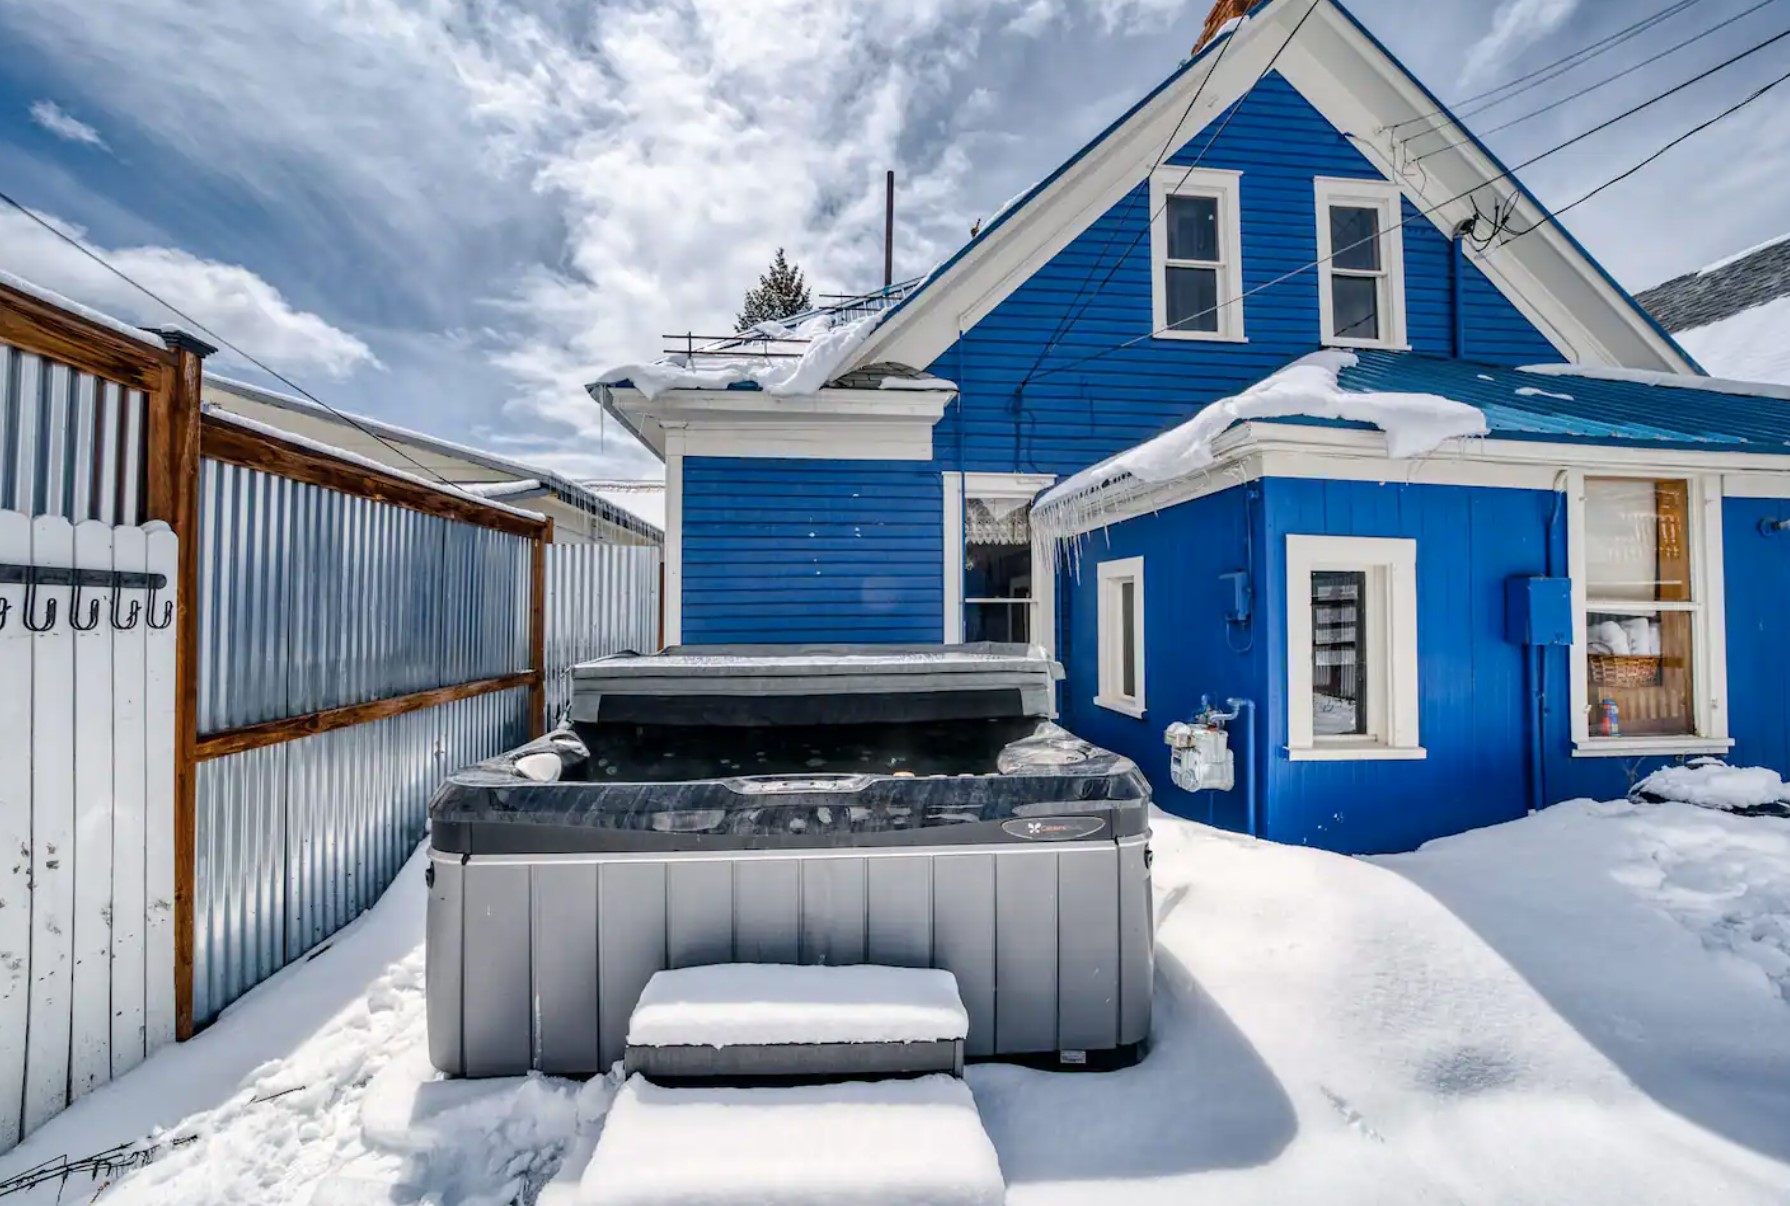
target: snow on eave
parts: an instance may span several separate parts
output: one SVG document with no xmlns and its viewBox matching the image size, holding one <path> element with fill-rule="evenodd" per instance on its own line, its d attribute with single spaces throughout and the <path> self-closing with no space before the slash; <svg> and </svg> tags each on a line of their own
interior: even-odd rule
<svg viewBox="0 0 1790 1206">
<path fill-rule="evenodd" d="M 381 475 L 401 479 L 437 492 L 501 511 L 532 521 L 542 521 L 546 518 L 541 514 L 472 492 L 450 483 L 425 478 L 393 467 L 363 455 L 294 433 L 282 428 L 209 406 L 204 413 L 209 417 L 280 442 L 329 457 Z"/>
<path fill-rule="evenodd" d="M 926 392 L 949 392 L 958 390 L 956 383 L 942 378 L 930 376 L 919 378 L 885 377 L 880 382 L 878 388 L 882 390 Z"/>
<path fill-rule="evenodd" d="M 0 269 L 0 284 L 52 306 L 68 311 L 89 322 L 161 351 L 167 351 L 166 343 L 155 334 L 72 300 L 61 294 Z"/>
<path fill-rule="evenodd" d="M 739 347 L 737 356 L 705 358 L 704 366 L 699 368 L 668 360 L 618 365 L 604 371 L 592 385 L 605 387 L 625 384 L 650 401 L 673 389 L 717 390 L 748 383 L 776 397 L 812 395 L 854 366 L 851 362 L 889 311 L 882 311 L 838 323 L 830 313 L 820 312 L 795 329 L 796 335 L 809 341 L 801 355 L 793 360 L 754 355 L 746 346 Z"/>
<path fill-rule="evenodd" d="M 1517 371 L 1559 377 L 1575 377 L 1596 380 L 1751 397 L 1790 401 L 1790 386 L 1644 370 L 1568 364 L 1539 364 L 1520 367 Z"/>
</svg>

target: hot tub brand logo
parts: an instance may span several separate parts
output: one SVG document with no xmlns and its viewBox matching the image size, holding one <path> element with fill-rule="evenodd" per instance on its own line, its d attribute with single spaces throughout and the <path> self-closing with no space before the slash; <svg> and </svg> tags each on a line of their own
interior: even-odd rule
<svg viewBox="0 0 1790 1206">
<path fill-rule="evenodd" d="M 1070 818 L 1020 819 L 1004 822 L 1002 829 L 1011 836 L 1031 841 L 1067 841 L 1091 837 L 1102 831 L 1106 825 L 1105 819 L 1096 817 L 1074 817 Z"/>
</svg>

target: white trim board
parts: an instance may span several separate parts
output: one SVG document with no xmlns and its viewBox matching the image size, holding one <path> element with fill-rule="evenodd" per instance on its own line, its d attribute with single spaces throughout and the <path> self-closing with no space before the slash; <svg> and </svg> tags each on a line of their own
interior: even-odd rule
<svg viewBox="0 0 1790 1206">
<path fill-rule="evenodd" d="M 1143 556 L 1101 561 L 1097 567 L 1096 605 L 1097 675 L 1097 692 L 1093 700 L 1096 705 L 1135 718 L 1143 718 L 1147 711 L 1146 672 L 1148 663 L 1146 647 L 1145 565 Z M 1133 584 L 1131 611 L 1133 638 L 1132 669 L 1135 693 L 1127 697 L 1122 690 L 1123 656 L 1123 630 L 1119 627 L 1122 586 L 1126 581 Z"/>
<path fill-rule="evenodd" d="M 663 643 L 668 647 L 682 642 L 683 527 L 684 473 L 683 431 L 679 430 L 668 431 L 664 454 L 666 499 L 663 576 Z"/>
<path fill-rule="evenodd" d="M 1246 342 L 1241 233 L 1241 172 L 1233 170 L 1166 166 L 1156 169 L 1150 177 L 1150 210 L 1151 282 L 1153 311 L 1152 334 L 1156 339 L 1210 342 Z M 1219 248 L 1217 261 L 1176 261 L 1175 267 L 1206 268 L 1214 273 L 1216 281 L 1215 331 L 1171 328 L 1167 318 L 1166 270 L 1168 266 L 1168 200 L 1175 197 L 1210 198 L 1216 202 Z"/>
<path fill-rule="evenodd" d="M 1281 74 L 1402 191 L 1440 232 L 1448 233 L 1475 214 L 1514 204 L 1513 228 L 1538 230 L 1485 256 L 1469 251 L 1470 258 L 1567 359 L 1579 363 L 1692 373 L 1693 365 L 1563 232 L 1514 188 L 1496 164 L 1452 121 L 1432 126 L 1434 145 L 1463 144 L 1402 172 L 1395 126 L 1435 111 L 1432 97 L 1331 0 L 1313 0 L 1313 7 L 1290 0 L 1272 0 L 1233 32 L 1068 164 L 1057 177 L 1001 220 L 873 333 L 858 354 L 857 366 L 885 359 L 920 365 L 932 364 L 963 330 L 970 328 L 1147 177 L 1163 145 L 1183 145 L 1247 91 L 1272 61 Z"/>
<path fill-rule="evenodd" d="M 651 400 L 637 390 L 605 387 L 606 405 L 635 436 L 661 456 L 667 455 L 668 432 L 675 428 L 684 433 L 684 455 L 766 458 L 927 461 L 933 458 L 933 431 L 955 390 L 866 390 L 824 389 L 812 395 L 778 396 L 759 390 L 670 390 Z"/>
<path fill-rule="evenodd" d="M 1388 182 L 1347 178 L 1314 177 L 1313 185 L 1317 229 L 1320 335 L 1326 346 L 1377 348 L 1397 350 L 1408 350 L 1401 192 L 1397 186 Z M 1333 247 L 1329 210 L 1337 206 L 1371 209 L 1378 213 L 1380 270 L 1376 291 L 1380 334 L 1373 338 L 1345 337 L 1334 334 L 1334 300 L 1331 284 L 1338 273 L 1349 275 L 1350 269 L 1336 267 L 1335 256 L 1349 249 Z"/>
</svg>

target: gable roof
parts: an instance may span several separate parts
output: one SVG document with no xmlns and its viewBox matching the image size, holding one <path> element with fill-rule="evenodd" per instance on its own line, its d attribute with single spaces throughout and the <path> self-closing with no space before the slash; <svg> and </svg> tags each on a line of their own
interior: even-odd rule
<svg viewBox="0 0 1790 1206">
<path fill-rule="evenodd" d="M 1668 331 L 1675 332 L 1707 326 L 1790 294 L 1790 233 L 1703 268 L 1672 279 L 1636 294 L 1636 300 L 1648 309 Z"/>
<path fill-rule="evenodd" d="M 1474 263 L 1570 361 L 1695 374 L 1699 367 L 1469 131 L 1336 0 L 1262 0 L 1249 18 L 1207 44 L 1097 137 L 1011 205 L 889 312 L 858 353 L 858 361 L 893 360 L 926 366 L 1145 178 L 1165 146 L 1181 147 L 1246 94 L 1272 66 L 1444 232 L 1497 207 L 1511 211 L 1511 228 L 1534 232 L 1482 254 L 1469 248 Z M 1402 172 L 1395 126 L 1434 115 L 1429 127 L 1453 146 Z"/>
</svg>

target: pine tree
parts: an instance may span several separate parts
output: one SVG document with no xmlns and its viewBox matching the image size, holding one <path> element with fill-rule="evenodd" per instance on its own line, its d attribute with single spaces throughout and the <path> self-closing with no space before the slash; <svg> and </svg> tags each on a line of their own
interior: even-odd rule
<svg viewBox="0 0 1790 1206">
<path fill-rule="evenodd" d="M 744 332 L 765 321 L 779 321 L 808 310 L 813 306 L 803 272 L 788 262 L 784 249 L 779 248 L 768 271 L 762 275 L 758 284 L 746 293 L 742 309 L 737 318 L 735 331 Z"/>
</svg>

